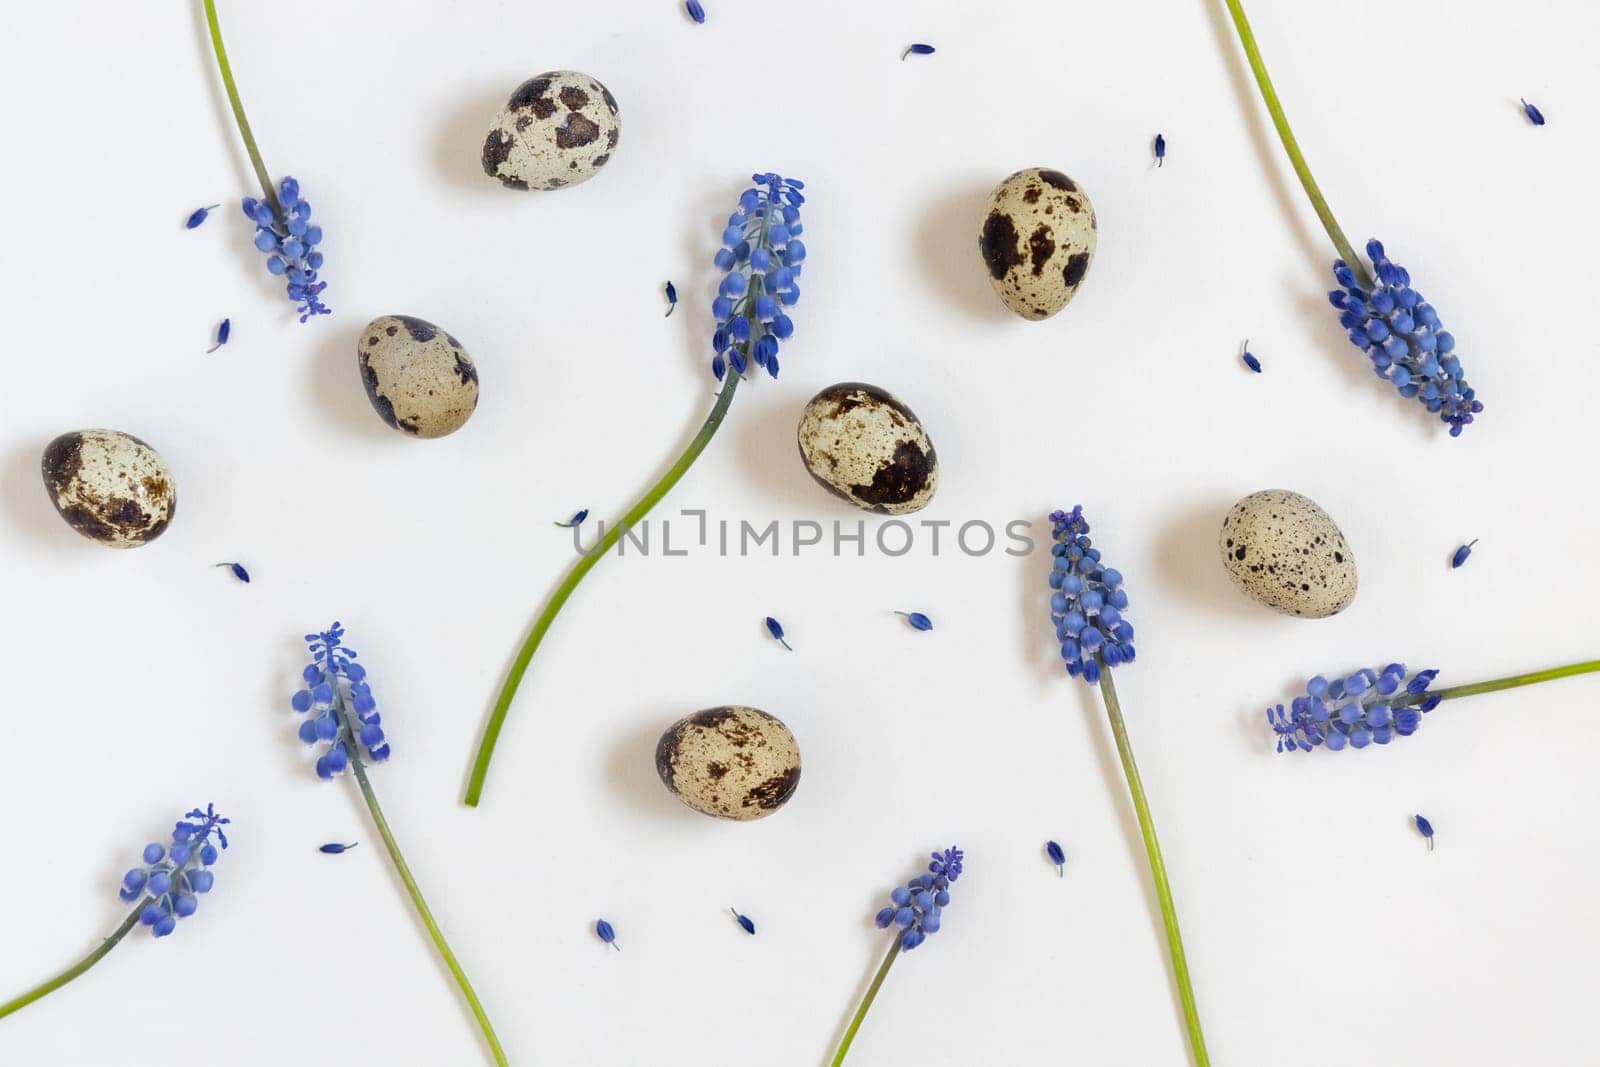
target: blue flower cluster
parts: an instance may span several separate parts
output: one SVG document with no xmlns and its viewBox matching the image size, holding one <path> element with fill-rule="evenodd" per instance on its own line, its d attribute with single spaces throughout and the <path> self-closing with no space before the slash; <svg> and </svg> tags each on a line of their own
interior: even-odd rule
<svg viewBox="0 0 1600 1067">
<path fill-rule="evenodd" d="M 314 248 L 323 238 L 322 227 L 310 223 L 311 205 L 301 197 L 298 182 L 290 176 L 281 181 L 278 196 L 278 210 L 268 201 L 246 196 L 242 202 L 243 211 L 257 226 L 254 242 L 257 249 L 269 255 L 266 264 L 270 274 L 287 278 L 286 293 L 295 304 L 302 324 L 315 315 L 330 314 L 330 309 L 321 302 L 320 296 L 327 284 L 317 278 L 324 254 Z"/>
<path fill-rule="evenodd" d="M 173 827 L 171 845 L 151 843 L 142 852 L 142 865 L 129 870 L 124 876 L 119 894 L 124 903 L 132 903 L 145 896 L 146 902 L 139 915 L 141 924 L 151 927 L 154 937 L 165 937 L 174 931 L 179 920 L 194 915 L 198 908 L 198 894 L 210 892 L 214 883 L 214 875 L 209 869 L 219 858 L 219 849 L 210 842 L 213 834 L 224 851 L 229 845 L 222 828 L 231 821 L 215 812 L 214 805 L 208 804 L 205 810 L 193 809 Z"/>
<path fill-rule="evenodd" d="M 950 902 L 949 887 L 962 874 L 964 853 L 958 848 L 953 846 L 941 852 L 934 852 L 926 874 L 912 878 L 906 886 L 895 888 L 890 895 L 892 904 L 878 912 L 874 921 L 881 930 L 896 924 L 901 930 L 900 943 L 903 950 L 910 951 L 940 929 L 942 910 Z"/>
<path fill-rule="evenodd" d="M 1134 629 L 1121 615 L 1129 603 L 1119 571 L 1101 565 L 1101 553 L 1093 547 L 1080 504 L 1069 513 L 1058 510 L 1049 515 L 1053 525 L 1053 568 L 1048 582 L 1052 591 L 1050 607 L 1062 656 L 1069 674 L 1093 685 L 1100 680 L 1102 664 L 1107 668 L 1135 660 Z"/>
<path fill-rule="evenodd" d="M 713 373 L 720 382 L 730 367 L 742 377 L 751 360 L 777 378 L 779 343 L 793 335 L 794 325 L 784 310 L 797 302 L 801 293 L 796 280 L 802 272 L 806 251 L 801 235 L 800 206 L 804 203 L 803 182 L 768 173 L 752 175 L 756 186 L 745 190 L 722 235 L 723 247 L 716 253 L 715 264 L 724 274 L 711 308 L 718 324 L 713 339 Z"/>
<path fill-rule="evenodd" d="M 1458 436 L 1483 408 L 1465 379 L 1459 359 L 1453 354 L 1455 339 L 1441 328 L 1438 314 L 1410 284 L 1409 272 L 1386 257 L 1382 244 L 1374 238 L 1365 246 L 1378 283 L 1370 292 L 1358 285 L 1354 270 L 1342 260 L 1335 261 L 1334 274 L 1342 289 L 1329 292 L 1330 303 L 1340 311 L 1340 320 L 1353 344 L 1367 353 L 1377 375 L 1391 382 L 1404 397 L 1417 399 L 1450 426 L 1450 436 Z"/>
<path fill-rule="evenodd" d="M 305 636 L 313 660 L 301 674 L 306 685 L 291 697 L 291 708 L 300 713 L 316 712 L 299 726 L 299 738 L 308 744 L 327 743 L 328 749 L 316 760 L 316 772 L 322 779 L 330 779 L 346 770 L 357 742 L 366 749 L 368 758 L 379 763 L 391 755 L 364 667 L 355 661 L 357 653 L 341 645 L 344 629 L 336 620 L 327 631 Z"/>
<path fill-rule="evenodd" d="M 1439 672 L 1431 669 L 1418 672 L 1407 681 L 1407 668 L 1401 663 L 1390 663 L 1380 673 L 1364 668 L 1345 677 L 1329 680 L 1320 675 L 1309 680 L 1306 694 L 1292 700 L 1288 713 L 1281 704 L 1267 711 L 1267 719 L 1277 735 L 1277 752 L 1308 751 L 1322 744 L 1334 752 L 1348 747 L 1365 748 L 1369 743 L 1388 744 L 1396 735 L 1408 736 L 1417 730 L 1422 715 L 1440 704 L 1441 696 L 1426 693 Z"/>
</svg>

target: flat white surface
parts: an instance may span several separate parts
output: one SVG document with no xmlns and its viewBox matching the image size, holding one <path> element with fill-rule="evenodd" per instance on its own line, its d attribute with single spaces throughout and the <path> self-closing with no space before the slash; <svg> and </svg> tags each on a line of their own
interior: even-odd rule
<svg viewBox="0 0 1600 1067">
<path fill-rule="evenodd" d="M 54 974 L 118 923 L 118 875 L 187 807 L 213 799 L 236 820 L 215 891 L 169 941 L 135 935 L 84 978 L 0 1024 L 0 1064 L 166 1064 L 179 1046 L 220 1063 L 468 1064 L 484 1058 L 469 1017 L 391 873 L 351 782 L 318 783 L 288 707 L 306 630 L 340 617 L 369 667 L 397 755 L 375 781 L 420 880 L 518 1064 L 823 1064 L 885 944 L 869 917 L 929 848 L 959 841 L 969 854 L 943 933 L 895 967 L 851 1055 L 858 1064 L 1185 1063 L 1183 1036 L 1142 852 L 1098 701 L 1058 671 L 1045 606 L 1046 561 L 916 547 L 908 555 L 607 559 L 551 632 L 510 718 L 481 810 L 458 803 L 476 737 L 516 642 L 572 555 L 555 521 L 581 506 L 616 515 L 690 436 L 710 403 L 707 302 L 720 223 L 752 168 L 805 177 L 810 260 L 782 378 L 742 388 L 724 431 L 668 503 L 736 522 L 860 519 L 810 483 L 792 444 L 801 405 L 825 384 L 866 379 L 902 396 L 930 428 L 944 480 L 926 520 L 1007 522 L 1083 502 L 1107 557 L 1127 574 L 1140 661 L 1117 677 L 1174 883 L 1214 1060 L 1226 1064 L 1591 1063 L 1597 943 L 1594 750 L 1600 682 L 1581 680 L 1447 705 L 1389 749 L 1277 758 L 1260 713 L 1310 674 L 1403 658 L 1462 682 L 1600 655 L 1592 329 L 1597 8 L 1576 2 L 1255 2 L 1256 29 L 1305 148 L 1353 240 L 1378 233 L 1446 318 L 1488 411 L 1459 441 L 1371 376 L 1324 304 L 1330 252 L 1266 124 L 1216 0 L 1130 4 L 713 2 L 697 27 L 673 3 L 223 4 L 236 71 L 269 167 L 298 177 L 325 227 L 331 319 L 298 326 L 231 205 L 194 233 L 180 228 L 188 209 L 253 191 L 193 4 L 101 3 L 19 6 L 0 46 L 6 331 L 0 405 L 0 580 L 7 694 L 0 720 L 0 997 Z M 1085 185 L 1099 214 L 1100 250 L 1079 299 L 1043 325 L 1013 319 L 990 293 L 975 246 L 986 192 L 1023 165 L 1055 165 Z M 1267 486 L 1301 490 L 1330 510 L 1357 551 L 1362 591 L 1344 615 L 1314 623 L 1273 616 L 1233 593 L 1215 557 L 1214 533 L 1233 499 Z M 798 733 L 805 778 L 786 810 L 751 826 L 712 822 L 676 804 L 654 778 L 653 742 L 676 716 L 726 701 L 768 708 Z M 483 178 L 476 157 L 489 119 L 520 80 L 552 67 L 594 73 L 622 102 L 622 146 L 598 180 L 557 194 L 514 194 Z M 162 450 L 180 486 L 178 521 L 154 546 L 119 554 L 78 538 L 52 514 L 36 468 L 57 432 L 97 425 L 133 431 Z M 477 358 L 484 398 L 464 432 L 432 443 L 402 439 L 372 413 L 354 371 L 360 325 L 394 311 L 445 325 Z M 236 339 L 207 357 L 208 331 L 227 314 Z M 1431 855 L 1407 822 L 1418 810 L 1439 828 Z M 937 629 L 913 634 L 894 608 L 928 611 Z M 1067 846 L 1065 880 L 1041 856 L 1049 836 Z M 761 632 L 767 613 L 789 628 L 792 655 Z M 589 932 L 599 915 L 616 924 L 620 955 Z M 670 277 L 684 305 L 663 321 L 659 285 Z M 248 588 L 210 565 L 227 558 L 252 568 Z M 1236 357 L 1245 336 L 1267 369 L 1252 377 Z M 1536 130 L 1517 111 L 1524 94 L 1550 117 Z M 1476 536 L 1472 562 L 1451 572 L 1449 551 Z M 910 41 L 934 42 L 937 55 L 899 62 Z M 732 925 L 731 904 L 759 923 L 753 940 Z M 362 843 L 342 858 L 314 851 L 333 839 Z"/>
</svg>

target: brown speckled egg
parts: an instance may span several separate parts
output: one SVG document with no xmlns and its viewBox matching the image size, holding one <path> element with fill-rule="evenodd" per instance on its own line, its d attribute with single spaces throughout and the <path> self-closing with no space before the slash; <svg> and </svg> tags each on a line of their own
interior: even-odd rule
<svg viewBox="0 0 1600 1067">
<path fill-rule="evenodd" d="M 362 332 L 357 343 L 359 370 L 369 398 L 378 415 L 391 427 L 414 437 L 431 438 L 443 437 L 462 427 L 474 411 L 479 397 L 478 375 L 471 359 L 454 336 L 424 320 L 404 315 L 391 315 L 372 320 Z"/>
<path fill-rule="evenodd" d="M 1223 522 L 1219 545 L 1224 564 L 1236 587 L 1256 601 L 1281 613 L 1310 618 L 1323 618 L 1336 614 L 1350 604 L 1357 590 L 1358 580 L 1355 559 L 1343 535 L 1330 516 L 1311 499 L 1286 490 L 1266 490 L 1246 496 L 1232 507 Z"/>
<path fill-rule="evenodd" d="M 979 246 L 992 285 L 1007 307 L 1028 320 L 1042 320 L 1060 311 L 1072 300 L 1089 267 L 1096 248 L 1097 228 L 1094 210 L 1086 193 L 1066 174 L 1049 168 L 1029 168 L 1009 176 L 992 192 L 980 234 Z"/>
<path fill-rule="evenodd" d="M 488 132 L 481 155 L 484 172 L 511 189 L 552 190 L 582 183 L 595 175 L 610 159 L 621 137 L 618 104 L 606 87 L 592 76 L 572 71 L 554 71 L 535 76 L 516 89 Z"/>
<path fill-rule="evenodd" d="M 920 420 L 906 405 L 880 387 L 848 381 L 822 390 L 806 405 L 797 432 L 800 454 L 810 475 L 827 490 L 861 508 L 887 514 L 907 514 L 924 508 L 931 500 L 938 486 L 938 456 Z"/>
<path fill-rule="evenodd" d="M 65 521 L 83 536 L 113 548 L 136 548 L 162 535 L 175 513 L 176 486 L 162 457 L 145 442 L 129 434 L 111 430 L 95 429 L 65 433 L 48 444 L 42 458 L 43 479 L 51 500 Z"/>
<path fill-rule="evenodd" d="M 754 820 L 770 814 L 787 802 L 799 783 L 801 766 L 797 742 L 785 723 L 762 711 L 745 706 L 725 706 L 704 710 L 679 720 L 661 736 L 656 749 L 656 768 L 665 787 L 689 807 L 712 816 L 741 821 Z"/>
</svg>

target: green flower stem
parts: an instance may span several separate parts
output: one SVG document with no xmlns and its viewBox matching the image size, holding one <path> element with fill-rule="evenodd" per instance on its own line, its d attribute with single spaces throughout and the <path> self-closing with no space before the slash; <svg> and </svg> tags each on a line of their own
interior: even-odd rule
<svg viewBox="0 0 1600 1067">
<path fill-rule="evenodd" d="M 265 166 L 250 127 L 225 49 L 215 6 L 215 0 L 203 0 L 211 41 L 232 110 L 256 175 L 267 201 L 277 216 L 282 214 L 269 172 Z"/>
<path fill-rule="evenodd" d="M 1434 695 L 1444 700 L 1515 688 L 1584 674 L 1600 672 L 1600 660 L 1591 660 L 1535 672 L 1525 673 L 1487 681 L 1432 690 L 1421 694 L 1409 695 L 1391 705 L 1402 708 L 1421 703 Z"/>
<path fill-rule="evenodd" d="M 0 1005 L 0 1019 L 5 1017 L 38 1000 L 82 975 L 108 954 L 138 924 L 141 911 L 151 900 L 146 897 L 127 917 L 114 933 L 81 960 L 56 976 L 11 1000 Z"/>
<path fill-rule="evenodd" d="M 1266 106 L 1295 171 L 1318 217 L 1340 256 L 1351 268 L 1364 288 L 1371 288 L 1372 280 L 1338 223 L 1314 178 L 1291 129 L 1282 106 L 1264 63 L 1254 36 L 1239 0 L 1224 0 Z"/>
<path fill-rule="evenodd" d="M 1197 1067 L 1208 1067 L 1210 1062 L 1203 1035 L 1171 890 L 1148 804 L 1130 744 L 1109 668 L 1102 667 L 1100 685 L 1109 720 L 1137 815 L 1160 905 L 1175 977 L 1182 1002 L 1190 1043 Z"/>
<path fill-rule="evenodd" d="M 480 801 L 488 768 L 510 706 L 534 654 L 555 618 L 582 579 L 616 543 L 624 531 L 632 528 L 676 485 L 704 450 L 723 422 L 741 377 L 730 368 L 714 407 L 699 431 L 685 450 L 667 471 L 616 524 L 608 528 L 593 551 L 581 555 L 549 599 L 517 653 L 482 736 L 466 792 L 465 803 L 476 808 Z"/>
<path fill-rule="evenodd" d="M 397 870 L 433 942 L 449 969 L 476 1019 L 497 1064 L 503 1067 L 508 1063 L 505 1053 L 482 1004 L 434 918 L 402 854 L 382 811 L 361 759 L 355 753 L 355 742 L 349 741 L 351 766 L 373 819 Z"/>
<path fill-rule="evenodd" d="M 830 1067 L 837 1067 L 843 1063 L 847 1053 L 890 968 L 900 952 L 901 940 L 898 931 L 891 941 L 891 945 L 872 981 L 862 999 L 857 1010 L 842 1040 Z"/>
</svg>

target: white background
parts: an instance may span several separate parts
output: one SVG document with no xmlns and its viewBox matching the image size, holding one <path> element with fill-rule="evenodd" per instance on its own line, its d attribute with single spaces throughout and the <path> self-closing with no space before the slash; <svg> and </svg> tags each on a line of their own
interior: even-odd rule
<svg viewBox="0 0 1600 1067">
<path fill-rule="evenodd" d="M 1597 941 L 1594 749 L 1600 681 L 1579 680 L 1447 705 L 1389 749 L 1279 758 L 1260 714 L 1310 675 L 1402 658 L 1460 683 L 1600 655 L 1592 428 L 1596 8 L 1576 2 L 1256 2 L 1256 29 L 1302 142 L 1353 240 L 1378 233 L 1445 317 L 1487 410 L 1459 441 L 1371 375 L 1324 303 L 1331 253 L 1266 124 L 1216 0 L 1128 4 L 711 2 L 701 27 L 671 3 L 224 3 L 235 68 L 269 167 L 298 177 L 326 229 L 329 319 L 297 325 L 232 203 L 253 189 L 193 4 L 31 4 L 12 10 L 0 55 L 5 331 L 0 420 L 0 576 L 6 695 L 0 721 L 0 997 L 75 961 L 120 921 L 117 877 L 186 807 L 214 800 L 234 818 L 234 840 L 199 915 L 162 943 L 137 933 L 84 978 L 0 1024 L 0 1063 L 165 1064 L 178 1048 L 222 1063 L 470 1064 L 484 1057 L 469 1016 L 403 895 L 350 782 L 318 783 L 288 707 L 306 631 L 340 617 L 370 669 L 396 755 L 374 778 L 410 860 L 518 1064 L 824 1064 L 886 942 L 869 917 L 932 848 L 959 841 L 969 858 L 942 933 L 895 967 L 851 1055 L 860 1064 L 1185 1063 L 1186 1049 L 1142 852 L 1098 702 L 1060 672 L 1046 615 L 1045 557 L 907 555 L 606 559 L 561 616 L 521 690 L 479 811 L 458 801 L 478 732 L 523 629 L 572 557 L 556 518 L 617 514 L 685 442 L 709 406 L 710 258 L 724 217 L 753 168 L 804 177 L 810 259 L 782 378 L 744 387 L 720 436 L 668 503 L 735 521 L 860 518 L 809 481 L 792 442 L 801 405 L 821 386 L 856 378 L 890 388 L 925 420 L 942 460 L 942 488 L 923 518 L 1001 523 L 1084 502 L 1106 557 L 1126 573 L 1141 656 L 1117 677 L 1168 859 L 1214 1060 L 1232 1064 L 1591 1063 Z M 1315 624 L 1268 614 L 1232 591 L 1216 558 L 1215 531 L 1233 499 L 1268 486 L 1304 491 L 1332 512 L 1357 552 L 1362 589 L 1349 611 Z M 1042 325 L 1010 317 L 988 288 L 975 241 L 987 191 L 1028 164 L 1065 169 L 1092 195 L 1100 248 L 1078 300 Z M 715 823 L 678 805 L 655 780 L 654 739 L 678 715 L 723 702 L 753 703 L 786 719 L 801 740 L 805 778 L 788 808 L 755 825 Z M 520 80 L 553 67 L 595 74 L 622 103 L 622 146 L 598 180 L 557 194 L 511 193 L 481 175 L 477 154 L 490 118 Z M 178 521 L 151 547 L 119 554 L 77 537 L 51 512 L 36 466 L 56 433 L 98 425 L 132 431 L 162 450 L 180 486 Z M 482 373 L 482 404 L 463 432 L 436 442 L 405 440 L 371 412 L 354 368 L 360 326 L 393 311 L 429 318 L 464 340 Z M 1064 880 L 1041 857 L 1050 836 L 1070 854 Z M 1419 810 L 1439 828 L 1431 855 L 1408 821 Z M 216 200 L 230 205 L 193 233 L 180 220 Z M 928 611 L 937 629 L 914 634 L 894 608 Z M 659 285 L 671 277 L 685 304 L 665 321 Z M 792 655 L 764 636 L 767 613 L 789 628 Z M 620 955 L 591 935 L 598 916 L 616 924 Z M 1245 336 L 1266 370 L 1252 377 L 1236 357 Z M 1518 111 L 1524 94 L 1550 117 L 1533 130 Z M 1447 557 L 1470 537 L 1482 542 L 1459 572 Z M 910 41 L 936 43 L 937 55 L 898 61 Z M 224 314 L 236 339 L 203 355 Z M 731 904 L 758 922 L 753 940 L 732 925 Z M 315 851 L 333 839 L 363 843 L 342 858 Z M 248 588 L 210 564 L 246 562 Z"/>
</svg>

